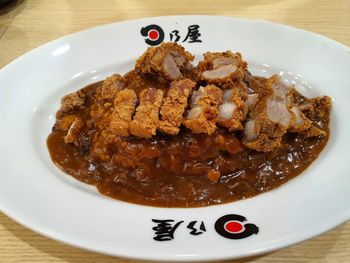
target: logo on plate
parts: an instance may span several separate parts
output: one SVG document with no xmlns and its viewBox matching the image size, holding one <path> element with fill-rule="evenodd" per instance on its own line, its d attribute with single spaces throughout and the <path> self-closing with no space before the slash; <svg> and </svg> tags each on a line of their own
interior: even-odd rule
<svg viewBox="0 0 350 263">
<path fill-rule="evenodd" d="M 182 225 L 182 228 L 186 227 L 188 234 L 194 236 L 205 235 L 207 231 L 214 231 L 210 225 L 210 229 L 207 229 L 207 224 L 203 221 L 198 219 L 187 222 L 183 220 L 176 220 L 169 218 L 165 219 L 152 219 L 152 221 L 155 225 L 151 228 L 154 232 L 155 236 L 152 238 L 156 241 L 171 241 L 175 239 L 175 233 Z M 214 227 L 217 233 L 222 236 L 229 239 L 242 239 L 250 236 L 254 234 L 258 234 L 259 228 L 254 224 L 250 223 L 246 223 L 247 219 L 241 215 L 233 214 L 229 214 L 223 216 L 216 220 Z M 182 229 L 182 231 L 186 229 Z"/>
<path fill-rule="evenodd" d="M 216 221 L 215 225 L 215 229 L 217 233 L 226 238 L 231 239 L 241 239 L 246 238 L 254 234 L 258 234 L 259 230 L 259 229 L 255 224 L 249 223 L 244 223 L 248 220 L 243 216 L 235 214 L 228 214 L 230 215 L 225 215 L 221 217 Z"/>
<path fill-rule="evenodd" d="M 145 37 L 145 42 L 149 45 L 154 46 L 159 45 L 162 41 L 166 41 L 188 43 L 202 43 L 200 30 L 200 26 L 197 24 L 188 25 L 186 30 L 183 29 L 182 31 L 176 28 L 170 29 L 166 34 L 168 39 L 165 39 L 165 32 L 160 26 L 155 24 L 152 24 L 141 28 L 140 32 L 143 37 Z"/>
<path fill-rule="evenodd" d="M 153 46 L 160 44 L 164 39 L 164 33 L 163 29 L 159 26 L 155 24 L 152 24 L 142 28 L 140 32 L 142 36 L 146 37 L 145 42 L 150 45 Z"/>
</svg>

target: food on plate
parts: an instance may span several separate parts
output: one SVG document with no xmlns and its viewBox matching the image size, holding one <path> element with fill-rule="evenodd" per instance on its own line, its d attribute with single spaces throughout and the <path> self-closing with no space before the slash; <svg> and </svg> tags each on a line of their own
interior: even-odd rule
<svg viewBox="0 0 350 263">
<path fill-rule="evenodd" d="M 194 56 L 177 43 L 163 43 L 159 46 L 149 48 L 136 61 L 135 68 L 123 76 L 116 74 L 63 97 L 52 132 L 48 138 L 48 147 L 53 161 L 63 171 L 83 182 L 95 185 L 101 193 L 122 200 L 140 204 L 169 207 L 196 207 L 224 203 L 250 197 L 274 189 L 304 171 L 317 157 L 328 141 L 331 100 L 328 96 L 307 98 L 299 93 L 294 85 L 286 85 L 278 74 L 267 78 L 252 75 L 241 54 L 230 51 L 222 52 L 206 52 L 197 66 L 192 64 Z"/>
</svg>

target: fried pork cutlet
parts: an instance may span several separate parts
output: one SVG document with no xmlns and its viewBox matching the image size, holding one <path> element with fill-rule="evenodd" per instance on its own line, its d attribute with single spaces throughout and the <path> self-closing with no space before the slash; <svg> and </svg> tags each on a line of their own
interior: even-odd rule
<svg viewBox="0 0 350 263">
<path fill-rule="evenodd" d="M 188 52 L 181 46 L 172 42 L 167 43 L 163 43 L 159 46 L 155 47 L 149 47 L 145 53 L 136 61 L 135 68 L 136 71 L 143 76 L 150 76 L 155 78 L 162 82 L 166 82 L 174 80 L 183 78 L 185 73 L 191 66 L 190 62 L 194 60 L 194 56 Z"/>
<path fill-rule="evenodd" d="M 178 134 L 179 130 L 180 130 L 180 126 L 183 120 L 183 114 L 187 105 L 187 101 L 191 91 L 195 87 L 196 83 L 188 79 L 180 80 L 172 82 L 160 111 L 161 120 L 160 120 L 158 129 L 162 132 L 167 134 L 174 135 Z"/>
<path fill-rule="evenodd" d="M 140 137 L 149 138 L 156 134 L 156 131 L 159 124 L 159 110 L 162 104 L 163 97 L 164 91 L 160 89 L 147 88 L 141 91 L 139 95 L 139 104 L 137 108 L 136 107 L 136 112 L 133 119 L 129 125 L 129 130 L 130 134 Z"/>
<path fill-rule="evenodd" d="M 116 96 L 114 103 L 114 108 L 112 113 L 110 117 L 111 119 L 110 124 L 110 128 L 116 136 L 129 136 L 129 124 L 132 120 L 133 115 L 136 107 L 137 97 L 135 91 L 127 88 L 120 91 Z"/>
<path fill-rule="evenodd" d="M 187 112 L 185 120 L 182 123 L 194 133 L 204 133 L 211 134 L 215 132 L 216 128 L 216 123 L 218 118 L 219 112 L 218 107 L 222 102 L 222 97 L 223 93 L 222 90 L 214 85 L 209 85 L 205 87 L 200 87 L 198 90 L 193 92 L 191 98 L 191 109 Z"/>
</svg>

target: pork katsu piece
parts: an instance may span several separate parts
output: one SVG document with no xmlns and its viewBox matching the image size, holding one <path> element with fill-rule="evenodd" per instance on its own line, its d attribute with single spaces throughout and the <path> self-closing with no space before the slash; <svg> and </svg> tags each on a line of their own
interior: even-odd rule
<svg viewBox="0 0 350 263">
<path fill-rule="evenodd" d="M 77 146 L 79 146 L 79 139 L 81 130 L 84 128 L 85 124 L 83 120 L 81 118 L 77 117 L 76 117 L 74 121 L 71 124 L 69 129 L 68 130 L 67 134 L 64 138 L 64 142 L 67 143 L 72 143 L 76 145 Z"/>
<path fill-rule="evenodd" d="M 295 106 L 291 109 L 296 113 L 296 122 L 297 124 L 307 119 L 313 120 L 309 129 L 305 130 L 301 130 L 295 127 L 290 131 L 295 132 L 301 132 L 307 137 L 326 136 L 326 132 L 318 127 L 318 123 L 322 120 L 328 119 L 330 114 L 331 104 L 331 98 L 327 96 L 317 97 L 309 99 L 303 96 L 294 89 L 290 93 L 290 99 Z M 294 111 L 296 107 L 303 114 L 297 114 L 299 113 Z"/>
<path fill-rule="evenodd" d="M 180 130 L 180 126 L 183 120 L 183 115 L 185 110 L 187 106 L 187 101 L 191 91 L 195 87 L 196 83 L 188 79 L 183 80 L 173 81 L 167 93 L 160 111 L 161 120 L 160 120 L 158 129 L 162 132 L 167 134 L 174 135 L 178 134 L 179 130 Z"/>
<path fill-rule="evenodd" d="M 68 144 L 72 143 L 77 146 L 79 146 L 79 136 L 82 129 L 84 128 L 85 124 L 83 120 L 75 114 L 69 114 L 71 115 L 66 115 L 57 120 L 53 127 L 53 131 L 65 131 L 67 132 L 65 137 L 64 138 L 64 142 Z"/>
<path fill-rule="evenodd" d="M 190 63 L 194 58 L 194 56 L 188 52 L 181 46 L 172 42 L 167 43 L 163 43 L 157 47 L 149 47 L 143 55 L 137 60 L 135 65 L 135 69 L 140 75 L 148 77 L 151 76 L 157 79 L 162 82 L 165 82 L 183 78 L 186 71 L 192 67 Z"/>
<path fill-rule="evenodd" d="M 243 81 L 247 84 L 248 90 L 248 94 L 257 94 L 259 91 L 262 86 L 263 88 L 263 86 L 267 79 L 263 77 L 257 76 L 253 76 L 249 70 L 247 68 L 244 72 L 244 76 Z"/>
<path fill-rule="evenodd" d="M 125 87 L 125 81 L 124 77 L 118 74 L 114 74 L 108 77 L 103 81 L 102 85 L 97 88 L 95 93 L 93 102 L 94 102 L 91 106 L 90 114 L 91 116 L 91 123 L 98 129 L 104 129 L 109 127 L 110 120 L 110 116 L 113 111 L 114 106 L 113 102 L 119 91 Z"/>
<path fill-rule="evenodd" d="M 244 121 L 247 115 L 248 111 L 248 101 L 247 103 L 248 95 L 248 89 L 244 83 L 240 81 L 240 82 L 234 84 L 232 88 L 226 89 L 223 92 L 223 103 L 219 105 L 219 110 L 218 125 L 227 128 L 231 131 L 242 130 L 243 128 L 242 122 Z"/>
<path fill-rule="evenodd" d="M 96 93 L 95 97 L 97 101 L 113 101 L 120 90 L 124 88 L 125 84 L 125 81 L 124 77 L 118 74 L 112 74 L 114 75 L 108 77 L 104 80 L 101 88 L 96 91 Z"/>
<path fill-rule="evenodd" d="M 66 115 L 58 119 L 55 123 L 53 127 L 54 132 L 55 131 L 59 130 L 60 131 L 68 131 L 73 122 L 76 120 L 77 116 L 74 114 L 69 114 L 71 115 Z"/>
<path fill-rule="evenodd" d="M 245 126 L 243 142 L 247 148 L 265 152 L 271 151 L 281 145 L 282 136 L 288 132 L 286 131 L 293 132 L 305 133 L 306 136 L 318 136 L 323 134 L 323 132 L 315 126 L 313 126 L 312 122 L 293 101 L 293 94 L 296 92 L 294 88 L 283 83 L 279 76 L 275 75 L 266 81 L 264 87 L 259 90 L 259 96 L 258 101 L 251 111 Z"/>
<path fill-rule="evenodd" d="M 79 92 L 75 92 L 65 95 L 61 100 L 61 106 L 60 111 L 64 113 L 68 113 L 72 111 L 81 109 L 83 106 L 85 102 L 85 93 L 82 91 L 77 91 Z"/>
<path fill-rule="evenodd" d="M 219 112 L 218 106 L 222 101 L 222 90 L 214 85 L 209 85 L 205 87 L 200 87 L 197 91 L 193 91 L 191 98 L 190 108 L 187 113 L 183 124 L 194 133 L 204 133 L 211 134 L 215 132 L 216 128 L 216 123 L 218 118 Z"/>
<path fill-rule="evenodd" d="M 250 113 L 250 117 L 247 122 L 245 128 L 245 136 L 243 141 L 247 147 L 259 151 L 270 151 L 281 145 L 282 137 L 293 124 L 294 122 L 295 116 L 291 110 L 290 104 L 287 97 L 291 88 L 281 82 L 279 76 L 275 75 L 266 81 L 264 87 L 259 90 L 259 96 L 257 104 L 255 105 Z"/>
<path fill-rule="evenodd" d="M 247 62 L 243 61 L 240 53 L 234 53 L 230 51 L 224 52 L 208 52 L 203 55 L 204 59 L 200 61 L 197 67 L 198 74 L 200 79 L 206 81 L 207 83 L 218 84 L 221 86 L 225 87 L 225 84 L 234 81 L 238 81 L 244 79 L 244 73 L 247 67 Z"/>
<path fill-rule="evenodd" d="M 141 137 L 149 138 L 156 134 L 157 129 L 159 124 L 159 110 L 162 104 L 163 99 L 164 91 L 159 89 L 148 88 L 141 91 L 139 95 L 139 104 L 137 108 L 136 107 L 136 112 L 133 119 L 129 125 L 129 130 L 130 134 Z"/>
<path fill-rule="evenodd" d="M 116 96 L 114 103 L 114 109 L 111 115 L 110 128 L 116 136 L 129 136 L 129 124 L 132 120 L 133 115 L 136 107 L 137 97 L 135 91 L 127 88 L 120 91 Z"/>
<path fill-rule="evenodd" d="M 102 85 L 96 89 L 93 102 L 90 108 L 91 119 L 88 125 L 92 126 L 102 135 L 108 135 L 108 141 L 112 141 L 112 137 L 124 137 L 132 135 L 143 138 L 150 138 L 158 132 L 171 135 L 177 135 L 183 125 L 194 133 L 213 134 L 219 126 L 226 129 L 230 132 L 244 130 L 243 144 L 248 148 L 264 152 L 271 151 L 281 145 L 283 135 L 289 132 L 303 134 L 307 137 L 319 136 L 327 134 L 317 124 L 316 119 L 321 119 L 329 113 L 331 102 L 328 97 L 308 99 L 300 95 L 294 88 L 283 83 L 279 76 L 273 76 L 269 79 L 253 76 L 247 69 L 247 64 L 242 58 L 241 54 L 229 51 L 223 52 L 206 52 L 196 68 L 190 64 L 194 57 L 181 46 L 175 43 L 163 43 L 156 47 L 151 47 L 136 61 L 135 70 L 123 76 L 115 74 L 105 79 Z M 82 90 L 62 97 L 60 115 L 53 129 L 67 131 L 66 142 L 77 144 L 76 134 L 87 124 L 81 122 L 72 112 L 85 108 L 85 94 Z M 198 85 L 199 89 L 194 89 Z"/>
</svg>

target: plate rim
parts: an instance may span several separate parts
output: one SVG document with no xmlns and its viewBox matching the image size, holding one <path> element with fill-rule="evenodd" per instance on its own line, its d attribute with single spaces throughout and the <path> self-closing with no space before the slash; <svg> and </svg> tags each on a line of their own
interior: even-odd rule
<svg viewBox="0 0 350 263">
<path fill-rule="evenodd" d="M 350 50 L 349 47 L 328 37 L 309 31 L 284 24 L 267 21 L 265 20 L 244 18 L 231 16 L 200 15 L 199 15 L 173 15 L 169 16 L 163 16 L 149 17 L 127 20 L 123 20 L 97 26 L 72 33 L 50 41 L 31 50 L 13 60 L 2 68 L 0 70 L 0 79 L 2 74 L 4 74 L 19 62 L 20 60 L 25 59 L 29 56 L 34 54 L 44 48 L 71 36 L 77 34 L 88 31 L 98 30 L 103 27 L 110 26 L 117 24 L 126 24 L 129 22 L 146 21 L 150 19 L 168 18 L 170 17 L 174 18 L 176 17 L 180 19 L 183 17 L 199 17 L 213 19 L 217 18 L 219 19 L 226 18 L 232 20 L 236 20 L 253 21 L 259 23 L 267 23 L 284 27 L 289 30 L 294 30 L 312 35 L 331 42 L 339 47 Z M 24 226 L 32 231 L 54 240 L 76 247 L 86 250 L 108 255 L 121 256 L 127 258 L 153 260 L 158 260 L 177 261 L 181 260 L 192 261 L 208 260 L 231 259 L 241 258 L 242 256 L 236 256 L 234 257 L 230 256 L 207 258 L 201 258 L 197 255 L 193 258 L 188 257 L 184 258 L 177 258 L 173 260 L 168 258 L 161 259 L 150 257 L 144 255 L 140 257 L 131 256 L 127 254 L 120 253 L 121 251 L 117 253 L 108 253 L 100 250 L 96 250 L 90 247 L 88 248 L 76 243 L 68 241 L 44 231 L 42 229 L 34 227 L 35 224 L 26 223 L 25 220 L 20 220 L 17 216 L 13 216 L 13 212 L 8 213 L 8 210 L 3 209 L 3 207 L 0 202 L 0 211 L 7 216 L 16 222 Z M 348 215 L 344 214 L 343 221 L 335 223 L 335 222 L 327 224 L 315 234 L 311 236 L 306 234 L 307 237 L 299 238 L 299 241 L 282 243 L 282 245 L 256 251 L 252 251 L 249 255 L 245 255 L 244 257 L 249 257 L 267 253 L 273 251 L 290 246 L 295 244 L 312 238 L 332 229 L 350 219 L 350 214 Z"/>
</svg>

